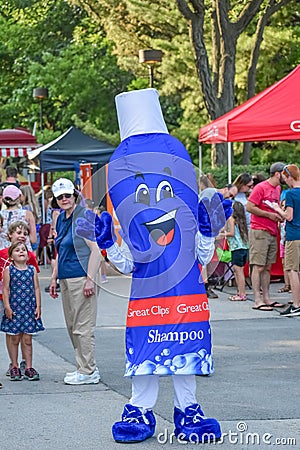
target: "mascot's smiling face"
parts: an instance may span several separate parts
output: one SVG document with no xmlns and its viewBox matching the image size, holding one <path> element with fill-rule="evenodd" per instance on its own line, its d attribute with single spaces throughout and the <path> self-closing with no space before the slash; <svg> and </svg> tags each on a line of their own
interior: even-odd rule
<svg viewBox="0 0 300 450">
<path fill-rule="evenodd" d="M 156 188 L 151 190 L 153 199 L 151 199 L 151 192 L 149 187 L 146 182 L 145 177 L 141 172 L 136 174 L 135 179 L 143 180 L 138 185 L 135 192 L 135 202 L 144 204 L 150 207 L 151 203 L 154 207 L 155 203 L 159 208 L 159 203 L 164 202 L 165 199 L 175 199 L 174 190 L 170 181 L 166 179 L 159 182 Z M 171 243 L 175 233 L 175 220 L 177 208 L 162 214 L 153 220 L 144 223 L 152 239 L 160 246 L 165 246 Z M 171 176 L 171 170 L 167 167 L 162 171 Z"/>
<path fill-rule="evenodd" d="M 172 260 L 172 255 L 178 255 L 183 245 L 186 250 L 189 246 L 194 249 L 195 243 L 195 234 L 197 230 L 197 209 L 198 199 L 196 178 L 191 161 L 184 147 L 175 139 L 171 136 L 166 134 L 153 134 L 136 136 L 126 139 L 115 152 L 109 164 L 109 192 L 126 241 L 136 261 L 145 262 L 150 262 L 163 255 Z"/>
</svg>

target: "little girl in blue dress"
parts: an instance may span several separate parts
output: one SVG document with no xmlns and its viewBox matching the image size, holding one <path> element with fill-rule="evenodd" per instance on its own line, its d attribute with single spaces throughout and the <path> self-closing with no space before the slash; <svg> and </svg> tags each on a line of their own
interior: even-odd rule
<svg viewBox="0 0 300 450">
<path fill-rule="evenodd" d="M 3 293 L 4 313 L 1 324 L 1 331 L 5 332 L 9 337 L 7 344 L 8 353 L 11 361 L 10 377 L 12 381 L 18 381 L 23 378 L 18 365 L 18 347 L 23 334 L 24 350 L 24 355 L 26 363 L 25 376 L 28 380 L 39 380 L 39 373 L 32 366 L 32 335 L 39 331 L 45 330 L 41 318 L 41 297 L 39 283 L 37 273 L 34 267 L 27 265 L 28 255 L 28 250 L 25 244 L 21 242 L 15 242 L 9 249 L 9 258 L 13 263 L 5 269 L 3 275 Z"/>
</svg>

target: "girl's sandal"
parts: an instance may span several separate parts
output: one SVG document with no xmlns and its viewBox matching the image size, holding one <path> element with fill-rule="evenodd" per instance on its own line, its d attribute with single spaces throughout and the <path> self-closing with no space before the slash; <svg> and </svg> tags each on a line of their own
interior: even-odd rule
<svg viewBox="0 0 300 450">
<path fill-rule="evenodd" d="M 229 297 L 229 300 L 232 301 L 246 301 L 247 297 L 245 296 L 241 296 L 237 294 L 238 295 L 233 295 Z"/>
<path fill-rule="evenodd" d="M 288 292 L 289 293 L 291 289 L 290 286 L 286 286 L 285 284 L 285 286 L 279 289 L 278 292 L 279 293 L 284 293 Z"/>
</svg>

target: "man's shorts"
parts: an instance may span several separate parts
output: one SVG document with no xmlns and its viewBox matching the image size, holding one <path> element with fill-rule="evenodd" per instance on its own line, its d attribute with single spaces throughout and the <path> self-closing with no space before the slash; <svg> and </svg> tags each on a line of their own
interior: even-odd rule
<svg viewBox="0 0 300 450">
<path fill-rule="evenodd" d="M 285 252 L 284 269 L 287 270 L 300 271 L 300 240 L 297 240 L 293 241 L 286 241 L 285 246 Z"/>
<path fill-rule="evenodd" d="M 262 230 L 250 229 L 249 238 L 249 252 L 250 256 L 249 261 L 250 265 L 266 266 L 275 263 L 277 256 L 277 237 L 272 235 L 268 231 Z"/>
<path fill-rule="evenodd" d="M 231 251 L 231 263 L 236 266 L 240 267 L 244 267 L 248 259 L 248 255 L 249 253 L 248 249 L 237 249 L 239 250 L 235 250 Z"/>
</svg>

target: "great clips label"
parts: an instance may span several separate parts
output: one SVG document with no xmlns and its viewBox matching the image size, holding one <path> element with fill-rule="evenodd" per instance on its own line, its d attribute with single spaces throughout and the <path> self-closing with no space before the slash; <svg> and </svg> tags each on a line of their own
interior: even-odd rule
<svg viewBox="0 0 300 450">
<path fill-rule="evenodd" d="M 136 327 L 184 323 L 199 322 L 204 322 L 209 320 L 209 307 L 206 294 L 197 294 L 193 295 L 172 296 L 168 297 L 133 300 L 129 301 L 127 316 L 127 327 Z"/>
</svg>

